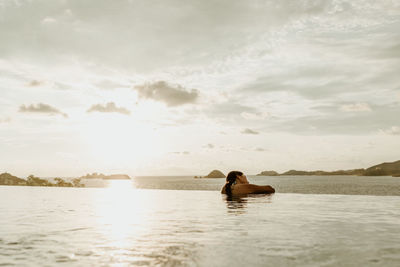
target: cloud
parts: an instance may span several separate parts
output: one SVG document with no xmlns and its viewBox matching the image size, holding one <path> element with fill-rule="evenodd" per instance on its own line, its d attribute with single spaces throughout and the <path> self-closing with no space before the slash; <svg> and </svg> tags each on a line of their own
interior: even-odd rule
<svg viewBox="0 0 400 267">
<path fill-rule="evenodd" d="M 244 113 L 253 114 L 257 114 L 259 113 L 255 107 L 244 105 L 236 102 L 239 102 L 234 99 L 229 99 L 231 100 L 219 103 L 208 103 L 207 106 L 203 106 L 201 110 L 204 114 L 204 115 L 213 120 L 217 120 L 221 122 L 226 122 L 230 123 L 237 122 L 240 118 L 243 122 L 247 121 L 240 115 Z M 191 114 L 192 115 L 196 115 L 198 112 Z"/>
<path fill-rule="evenodd" d="M 28 106 L 22 105 L 20 106 L 19 111 L 19 112 L 34 113 L 42 113 L 51 115 L 55 115 L 58 114 L 63 116 L 67 119 L 68 115 L 49 105 L 41 103 L 37 103 L 39 104 L 32 104 Z"/>
<path fill-rule="evenodd" d="M 302 117 L 283 120 L 274 120 L 268 121 L 268 125 L 263 128 L 261 126 L 260 130 L 271 130 L 287 132 L 299 134 L 324 134 L 346 134 L 344 135 L 374 134 L 381 129 L 388 129 L 394 125 L 398 125 L 398 114 L 400 114 L 400 105 L 389 105 L 385 104 L 381 105 L 374 105 L 370 112 L 344 112 L 337 109 L 338 103 L 332 103 L 331 105 L 321 106 L 317 106 L 314 108 L 322 113 Z"/>
<path fill-rule="evenodd" d="M 164 81 L 160 81 L 152 83 L 146 83 L 142 85 L 136 85 L 133 89 L 137 91 L 139 95 L 139 97 L 147 99 L 154 99 L 152 100 L 163 102 L 167 104 L 167 106 L 178 106 L 186 104 L 190 104 L 195 103 L 199 96 L 198 90 L 194 89 L 189 91 L 183 87 L 179 85 L 173 86 Z"/>
<path fill-rule="evenodd" d="M 349 83 L 355 75 L 353 69 L 337 69 L 337 67 L 328 65 L 332 63 L 327 63 L 323 66 L 317 66 L 321 63 L 315 62 L 310 62 L 311 67 L 309 66 L 295 66 L 281 64 L 281 70 L 274 72 L 266 72 L 255 76 L 253 80 L 249 81 L 238 88 L 237 91 L 241 92 L 262 94 L 274 92 L 291 92 L 308 99 L 319 99 L 328 98 L 337 94 L 349 91 Z"/>
<path fill-rule="evenodd" d="M 257 135 L 260 133 L 256 131 L 248 128 L 247 128 L 242 131 L 240 132 L 243 134 L 248 134 Z"/>
<path fill-rule="evenodd" d="M 212 1 L 185 1 L 185 3 L 175 0 L 161 1 L 150 4 L 146 2 L 125 1 L 120 3 L 100 0 L 80 4 L 70 1 L 41 2 L 34 5 L 23 2 L 11 3 L 4 7 L 1 29 L 7 37 L 7 44 L 0 44 L 17 56 L 22 48 L 34 58 L 38 52 L 55 55 L 59 58 L 67 54 L 75 54 L 99 63 L 112 63 L 121 66 L 146 69 L 173 66 L 183 62 L 203 63 L 203 59 L 212 59 L 230 54 L 233 49 L 247 41 L 248 37 L 260 35 L 274 27 L 283 25 L 306 14 L 315 15 L 325 11 L 331 4 L 320 1 L 311 3 L 300 1 L 280 1 L 279 4 L 255 1 L 218 1 L 218 5 Z M 103 53 L 114 47 L 113 53 Z M 18 28 L 19 35 L 12 34 Z M 47 29 L 54 28 L 54 32 Z M 108 10 L 114 10 L 111 14 Z M 135 49 L 131 48 L 135 43 Z M 113 23 L 109 24 L 110 19 Z"/>
<path fill-rule="evenodd" d="M 372 110 L 368 103 L 355 103 L 351 104 L 347 104 L 340 106 L 339 110 L 341 111 L 348 112 L 367 112 L 372 111 Z"/>
<path fill-rule="evenodd" d="M 258 147 L 254 149 L 256 150 L 254 151 L 261 152 L 267 151 L 263 148 Z"/>
<path fill-rule="evenodd" d="M 178 106 L 182 103 L 192 103 L 207 96 L 210 90 L 220 90 L 233 97 L 224 103 L 222 95 L 199 103 L 207 105 L 193 105 L 193 113 L 184 112 L 185 121 L 217 121 L 222 124 L 240 125 L 239 131 L 245 128 L 256 129 L 262 132 L 281 122 L 276 129 L 287 129 L 295 134 L 297 129 L 289 128 L 302 125 L 308 129 L 352 129 L 352 125 L 341 124 L 333 125 L 333 122 L 353 123 L 356 118 L 347 116 L 374 116 L 375 108 L 387 98 L 396 99 L 390 91 L 396 89 L 398 94 L 399 40 L 399 5 L 391 1 L 380 2 L 356 0 L 350 4 L 339 1 L 266 1 L 220 1 L 217 6 L 211 2 L 188 1 L 183 4 L 178 1 L 170 0 L 152 5 L 144 4 L 114 3 L 100 0 L 95 7 L 91 4 L 77 5 L 72 2 L 54 3 L 54 8 L 48 9 L 46 2 L 35 5 L 7 6 L 3 23 L 0 30 L 4 35 L 4 42 L 0 42 L 0 56 L 5 55 L 12 60 L 25 59 L 35 63 L 39 69 L 43 62 L 49 73 L 49 77 L 27 71 L 29 79 L 44 79 L 47 85 L 52 79 L 72 85 L 77 80 L 71 81 L 59 79 L 55 73 L 69 73 L 63 70 L 76 69 L 73 62 L 82 62 L 82 76 L 92 77 L 88 83 L 104 89 L 116 88 L 119 82 L 124 85 L 137 81 L 155 81 L 147 84 L 140 82 L 135 90 L 143 98 L 162 102 L 169 106 Z M 332 107 L 336 110 L 323 114 L 309 114 L 310 106 L 334 100 L 340 101 Z M 369 125 L 358 125 L 359 129 L 371 129 L 376 122 L 360 118 Z M 371 112 L 364 106 L 348 106 L 352 103 L 370 103 Z M 384 129 L 397 124 L 389 123 L 373 130 Z M 192 88 L 202 89 L 200 93 L 190 95 Z M 40 23 L 45 20 L 54 27 L 45 27 Z M 104 10 L 119 10 L 111 14 L 105 14 Z M 168 97 L 169 92 L 176 93 L 179 97 Z M 115 46 L 113 53 L 103 53 Z M 63 64 L 65 57 L 74 59 Z M 15 29 L 21 29 L 21 33 L 15 36 Z M 261 125 L 253 122 L 265 119 Z M 45 65 L 46 58 L 52 65 Z M 108 24 L 109 19 L 114 20 L 112 25 Z M 40 56 L 40 61 L 31 60 Z M 287 124 L 295 118 L 294 124 Z M 263 114 L 267 110 L 271 116 Z"/>
<path fill-rule="evenodd" d="M 390 128 L 385 130 L 381 130 L 381 132 L 382 132 L 389 135 L 400 135 L 400 127 L 398 126 L 393 126 Z"/>
<path fill-rule="evenodd" d="M 113 102 L 108 102 L 108 103 L 104 105 L 100 104 L 96 104 L 91 106 L 87 111 L 88 112 L 94 112 L 113 113 L 118 113 L 126 115 L 130 115 L 130 111 L 128 109 L 121 107 L 117 107 L 115 103 Z"/>
<path fill-rule="evenodd" d="M 186 64 L 201 65 L 208 65 L 210 61 L 226 58 L 253 51 L 253 44 L 260 44 L 263 50 L 268 50 L 269 46 L 286 37 L 297 37 L 309 33 L 302 28 L 322 31 L 322 36 L 332 37 L 331 44 L 337 45 L 337 35 L 330 34 L 329 30 L 340 31 L 346 43 L 355 44 L 347 41 L 352 36 L 364 38 L 362 30 L 367 28 L 370 33 L 370 22 L 375 23 L 376 32 L 382 33 L 378 26 L 385 25 L 382 21 L 389 21 L 395 32 L 398 7 L 397 1 L 381 1 L 377 4 L 373 1 L 334 1 L 289 1 L 230 1 L 226 0 L 216 1 L 187 1 L 183 3 L 177 0 L 159 1 L 153 3 L 129 1 L 119 2 L 98 0 L 100 1 L 89 1 L 85 4 L 78 4 L 73 1 L 45 1 L 32 5 L 27 2 L 11 3 L 4 7 L 2 24 L 0 30 L 6 37 L 0 45 L 0 51 L 5 51 L 8 55 L 17 57 L 23 51 L 25 57 L 43 58 L 44 53 L 52 61 L 59 59 L 66 55 L 73 55 L 82 60 L 88 60 L 97 64 L 108 64 L 126 69 L 143 70 L 164 69 Z M 352 26 L 356 34 L 352 35 L 347 32 Z M 103 53 L 114 47 L 113 53 Z M 315 36 L 310 36 L 310 42 L 314 43 Z M 18 29 L 19 35 L 13 34 Z M 50 32 L 48 28 L 56 29 Z M 310 55 L 307 51 L 304 56 Z M 51 25 L 56 27 L 43 27 Z M 276 34 L 280 29 L 282 33 Z"/>
</svg>

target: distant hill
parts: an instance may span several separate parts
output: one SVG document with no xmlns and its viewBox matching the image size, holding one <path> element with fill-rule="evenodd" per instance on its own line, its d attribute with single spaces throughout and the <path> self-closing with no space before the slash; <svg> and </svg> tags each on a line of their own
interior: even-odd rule
<svg viewBox="0 0 400 267">
<path fill-rule="evenodd" d="M 259 174 L 256 175 L 259 176 L 277 176 L 280 174 L 275 171 L 263 171 Z"/>
<path fill-rule="evenodd" d="M 82 179 L 98 179 L 115 180 L 127 180 L 131 179 L 130 176 L 129 176 L 125 174 L 117 174 L 107 175 L 100 173 L 94 172 L 94 173 L 79 177 Z"/>
<path fill-rule="evenodd" d="M 365 170 L 363 169 L 355 169 L 353 170 L 343 170 L 333 171 L 331 172 L 318 170 L 316 171 L 302 171 L 292 170 L 285 172 L 279 175 L 321 175 L 319 176 L 328 175 L 363 175 L 363 174 Z"/>
<path fill-rule="evenodd" d="M 370 167 L 366 169 L 363 175 L 368 176 L 386 176 L 390 175 L 398 177 L 400 176 L 400 160 L 398 161 L 387 163 L 387 162 Z"/>
<path fill-rule="evenodd" d="M 214 170 L 212 171 L 206 176 L 203 178 L 223 178 L 227 177 L 220 171 L 218 170 Z"/>
<path fill-rule="evenodd" d="M 335 171 L 320 171 L 322 170 L 312 171 L 290 170 L 280 174 L 274 171 L 264 171 L 256 176 L 271 176 L 282 175 L 280 176 L 289 175 L 310 175 L 308 176 L 316 175 L 320 176 L 329 175 L 345 175 L 368 176 L 389 176 L 400 177 L 400 160 L 394 162 L 384 163 L 373 166 L 366 169 L 339 170 Z"/>
<path fill-rule="evenodd" d="M 19 178 L 8 173 L 3 173 L 1 174 L 0 175 L 0 185 L 26 185 L 26 180 Z"/>
<path fill-rule="evenodd" d="M 0 174 L 0 185 L 26 186 L 45 186 L 49 187 L 53 186 L 58 187 L 84 187 L 84 185 L 80 183 L 80 179 L 78 178 L 72 180 L 72 182 L 67 182 L 60 178 L 54 178 L 55 183 L 50 182 L 46 179 L 42 179 L 33 175 L 28 176 L 26 180 L 24 179 L 19 178 L 8 173 L 4 173 Z"/>
</svg>

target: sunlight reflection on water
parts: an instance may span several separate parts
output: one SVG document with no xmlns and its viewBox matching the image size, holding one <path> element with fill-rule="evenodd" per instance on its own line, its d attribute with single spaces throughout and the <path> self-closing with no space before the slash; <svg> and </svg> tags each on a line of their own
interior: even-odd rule
<svg viewBox="0 0 400 267">
<path fill-rule="evenodd" d="M 151 200 L 142 198 L 144 196 L 140 194 L 136 194 L 133 182 L 130 180 L 110 180 L 106 189 L 102 197 L 102 200 L 96 203 L 95 208 L 97 215 L 97 223 L 106 227 L 103 231 L 104 237 L 109 241 L 108 246 L 122 249 L 131 244 L 129 238 L 134 237 L 138 240 L 150 230 L 145 226 L 149 225 L 147 213 L 145 211 L 151 208 Z"/>
</svg>

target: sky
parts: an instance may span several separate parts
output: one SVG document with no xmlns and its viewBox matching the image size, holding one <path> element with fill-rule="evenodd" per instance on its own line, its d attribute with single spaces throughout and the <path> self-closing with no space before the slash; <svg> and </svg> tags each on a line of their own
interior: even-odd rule
<svg viewBox="0 0 400 267">
<path fill-rule="evenodd" d="M 256 174 L 265 170 L 286 171 L 290 169 L 305 170 L 329 170 L 363 168 L 383 162 L 400 160 L 400 1 L 372 0 L 333 1 L 321 0 L 271 1 L 249 0 L 189 1 L 167 0 L 126 1 L 78 0 L 16 1 L 2 0 L 0 4 L 0 172 L 8 172 L 23 177 L 32 174 L 43 177 L 58 176 L 80 176 L 89 172 L 124 173 L 131 175 L 205 175 L 215 168 L 223 171 L 240 170 L 248 174 Z"/>
</svg>

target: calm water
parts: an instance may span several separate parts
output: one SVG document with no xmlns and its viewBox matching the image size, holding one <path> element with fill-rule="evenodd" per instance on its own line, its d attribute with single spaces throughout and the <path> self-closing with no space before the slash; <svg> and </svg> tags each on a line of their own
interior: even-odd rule
<svg viewBox="0 0 400 267">
<path fill-rule="evenodd" d="M 340 194 L 363 195 L 395 195 L 400 196 L 400 178 L 388 176 L 382 177 L 337 176 L 281 176 L 277 177 L 255 176 L 248 176 L 251 183 L 272 185 L 278 192 L 283 193 L 321 194 Z M 220 190 L 226 179 L 196 179 L 186 176 L 167 177 L 136 177 L 133 179 L 135 187 L 145 189 L 167 189 L 190 190 Z M 86 181 L 93 186 L 107 186 L 107 182 L 101 181 Z"/>
<path fill-rule="evenodd" d="M 140 189 L 135 189 L 130 181 L 112 181 L 109 188 L 61 188 L 0 186 L 0 265 L 33 266 L 53 266 L 58 263 L 67 266 L 124 266 L 129 265 L 198 266 L 400 266 L 400 196 L 339 195 L 282 193 L 228 200 L 215 191 Z"/>
</svg>

